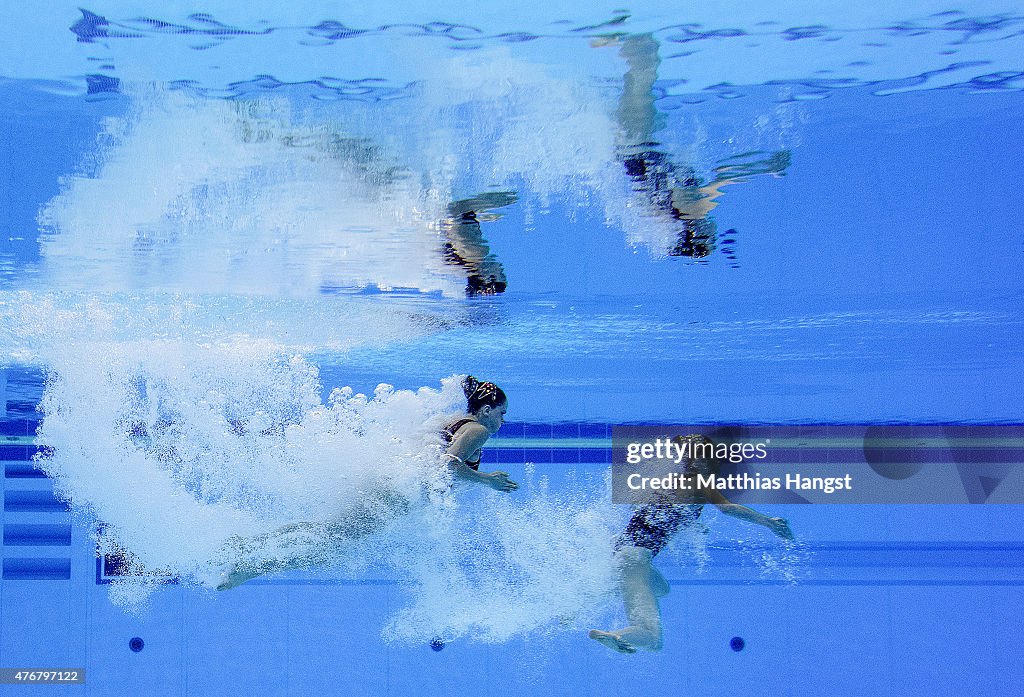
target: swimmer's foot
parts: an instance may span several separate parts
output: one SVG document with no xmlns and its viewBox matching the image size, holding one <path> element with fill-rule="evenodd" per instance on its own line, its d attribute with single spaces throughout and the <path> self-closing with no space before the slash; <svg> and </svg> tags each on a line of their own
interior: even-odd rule
<svg viewBox="0 0 1024 697">
<path fill-rule="evenodd" d="M 621 46 L 627 34 L 625 33 L 612 33 L 610 34 L 599 35 L 591 39 L 589 47 L 596 48 Z"/>
<path fill-rule="evenodd" d="M 474 217 L 482 221 L 500 218 L 496 215 L 486 215 L 488 211 L 514 204 L 518 201 L 517 193 L 510 191 L 490 191 L 481 193 L 470 198 L 452 202 L 448 206 L 448 213 L 451 218 L 459 218 L 469 213 L 473 213 Z"/>
<path fill-rule="evenodd" d="M 238 570 L 234 567 L 230 567 L 222 573 L 216 587 L 217 591 L 223 591 L 232 589 L 259 575 L 257 574 Z"/>
<path fill-rule="evenodd" d="M 636 653 L 637 649 L 627 642 L 623 640 L 616 634 L 595 629 L 589 632 L 589 637 L 609 648 L 623 654 L 631 654 Z"/>
</svg>

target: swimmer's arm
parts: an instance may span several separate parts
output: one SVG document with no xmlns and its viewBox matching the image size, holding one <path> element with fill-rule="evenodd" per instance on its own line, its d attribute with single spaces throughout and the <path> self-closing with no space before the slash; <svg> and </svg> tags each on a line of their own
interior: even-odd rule
<svg viewBox="0 0 1024 697">
<path fill-rule="evenodd" d="M 480 424 L 469 423 L 460 429 L 447 451 L 447 459 L 452 470 L 456 477 L 473 482 L 487 485 L 499 491 L 512 491 L 518 488 L 517 484 L 509 479 L 507 473 L 501 472 L 482 472 L 471 468 L 465 464 L 465 460 L 474 453 L 480 450 L 491 434 Z"/>
<path fill-rule="evenodd" d="M 724 514 L 749 522 L 764 526 L 783 539 L 792 540 L 794 537 L 787 521 L 783 518 L 769 517 L 743 505 L 732 502 L 716 489 L 708 487 L 701 490 L 705 499 L 716 506 Z"/>
<path fill-rule="evenodd" d="M 468 467 L 463 460 L 448 453 L 450 466 L 457 477 L 489 486 L 499 491 L 510 492 L 517 489 L 518 485 L 510 479 L 507 473 L 498 471 L 490 472 L 482 472 Z"/>
</svg>

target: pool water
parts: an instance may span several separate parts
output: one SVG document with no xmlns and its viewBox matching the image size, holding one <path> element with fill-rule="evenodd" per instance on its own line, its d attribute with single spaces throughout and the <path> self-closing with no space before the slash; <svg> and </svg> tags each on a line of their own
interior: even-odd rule
<svg viewBox="0 0 1024 697">
<path fill-rule="evenodd" d="M 1009 695 L 1024 674 L 1013 619 L 1024 586 L 1018 464 L 1022 453 L 1020 159 L 1022 15 L 1000 0 L 946 6 L 930 0 L 855 9 L 801 2 L 685 8 L 657 1 L 633 9 L 603 4 L 343 6 L 311 2 L 148 6 L 114 1 L 91 7 L 10 8 L 1 43 L 0 428 L 4 535 L 0 609 L 0 668 L 84 669 L 85 683 L 62 688 L 98 695 L 519 694 L 676 693 Z M 613 429 L 628 424 L 707 432 L 731 424 L 751 439 L 769 438 L 787 466 L 845 468 L 876 478 L 887 493 L 851 506 L 818 496 L 745 502 L 792 525 L 793 544 L 710 510 L 655 559 L 672 590 L 661 602 L 664 648 L 622 656 L 587 638 L 588 629 L 623 626 L 612 544 L 633 509 L 612 499 Z M 509 395 L 507 422 L 484 448 L 482 470 L 504 470 L 522 486 L 510 495 L 438 483 L 439 427 L 463 406 L 459 375 L 495 381 Z M 359 505 L 379 506 L 387 527 L 343 546 L 315 536 L 285 542 L 316 562 L 217 593 L 216 578 L 238 540 L 300 521 L 327 521 Z M 925 479 L 942 487 L 945 505 L 920 503 Z M 402 511 L 375 495 L 384 487 L 414 503 Z"/>
</svg>

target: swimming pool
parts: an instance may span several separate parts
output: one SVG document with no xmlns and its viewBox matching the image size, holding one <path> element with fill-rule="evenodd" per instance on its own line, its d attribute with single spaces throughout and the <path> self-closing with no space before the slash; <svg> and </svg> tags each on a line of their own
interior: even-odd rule
<svg viewBox="0 0 1024 697">
<path fill-rule="evenodd" d="M 385 7 L 220 2 L 154 7 L 129 2 L 8 9 L 0 50 L 3 138 L 0 268 L 0 423 L 4 539 L 0 607 L 0 668 L 84 670 L 84 683 L 62 687 L 95 695 L 518 694 L 749 692 L 756 694 L 1012 694 L 1024 673 L 1013 622 L 1024 582 L 1018 468 L 1022 451 L 1020 165 L 1021 14 L 1003 1 L 948 5 L 924 1 L 854 10 L 800 2 L 681 9 L 671 3 L 468 7 L 446 3 Z M 766 443 L 777 467 L 863 475 L 871 495 L 848 505 L 814 492 L 784 499 L 737 498 L 791 523 L 794 544 L 710 511 L 655 559 L 673 591 L 661 600 L 664 647 L 622 656 L 586 636 L 624 621 L 612 544 L 634 509 L 613 500 L 610 487 L 624 425 L 710 433 L 731 424 L 735 441 Z M 364 505 L 379 506 L 380 477 L 414 504 L 382 529 L 337 548 L 318 539 L 299 540 L 321 563 L 215 592 L 217 572 L 233 558 L 226 542 Z M 464 406 L 457 375 L 494 380 L 508 395 L 508 420 L 484 447 L 481 470 L 505 469 L 521 488 L 507 495 L 457 485 L 420 495 L 440 460 L 435 426 Z M 2 685 L 3 695 L 58 688 Z"/>
</svg>

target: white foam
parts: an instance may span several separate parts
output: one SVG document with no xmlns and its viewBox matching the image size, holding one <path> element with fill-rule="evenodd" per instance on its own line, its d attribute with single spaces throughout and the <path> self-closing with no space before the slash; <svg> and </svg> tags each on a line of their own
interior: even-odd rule
<svg viewBox="0 0 1024 697">
<path fill-rule="evenodd" d="M 594 625 L 609 605 L 618 603 L 616 570 L 613 564 L 612 543 L 619 511 L 605 500 L 593 498 L 593 489 L 555 496 L 542 489 L 529 488 L 511 496 L 482 492 L 467 492 L 459 505 L 434 511 L 428 536 L 421 536 L 418 548 L 402 552 L 412 573 L 412 603 L 394 616 L 384 631 L 386 639 L 423 642 L 437 636 L 445 640 L 464 637 L 487 642 L 501 642 L 517 636 L 583 629 Z M 603 481 L 596 489 L 605 490 Z"/>
<path fill-rule="evenodd" d="M 128 551 L 136 573 L 173 575 L 188 583 L 214 584 L 220 564 L 241 563 L 336 568 L 364 574 L 372 558 L 375 572 L 399 580 L 412 590 L 409 605 L 392 617 L 385 634 L 391 640 L 425 641 L 437 636 L 495 641 L 590 620 L 610 601 L 615 584 L 610 545 L 618 511 L 591 496 L 605 485 L 596 482 L 575 494 L 552 495 L 540 484 L 512 496 L 461 485 L 449 491 L 441 455 L 440 426 L 464 403 L 459 378 L 448 378 L 440 389 L 398 390 L 382 385 L 371 397 L 340 388 L 322 403 L 316 368 L 298 355 L 287 355 L 271 344 L 242 341 L 197 345 L 183 341 L 81 344 L 51 357 L 38 442 L 53 449 L 40 463 L 61 493 L 106 526 L 99 540 L 102 552 Z M 275 535 L 281 527 L 299 522 L 321 525 L 355 520 L 369 507 L 380 520 L 369 537 L 323 536 L 319 527 Z M 128 609 L 143 609 L 160 576 L 113 583 L 110 600 Z"/>
<path fill-rule="evenodd" d="M 45 415 L 37 440 L 53 452 L 40 462 L 59 490 L 106 524 L 106 544 L 128 549 L 144 568 L 194 576 L 223 554 L 222 547 L 231 536 L 253 536 L 296 521 L 328 521 L 340 517 L 363 501 L 367 493 L 387 488 L 411 499 L 419 497 L 419 484 L 430 480 L 440 469 L 437 419 L 458 410 L 461 393 L 457 380 L 449 379 L 441 390 L 395 391 L 383 386 L 371 397 L 337 389 L 326 404 L 321 401 L 317 370 L 298 355 L 282 354 L 275 345 L 247 342 L 202 345 L 156 340 L 147 342 L 78 344 L 63 354 L 50 356 L 48 381 L 41 407 Z"/>
<path fill-rule="evenodd" d="M 58 288 L 121 291 L 155 287 L 197 293 L 260 294 L 282 296 L 314 296 L 326 287 L 406 287 L 458 296 L 464 280 L 443 265 L 436 226 L 446 204 L 409 177 L 382 178 L 391 164 L 381 154 L 373 161 L 346 156 L 338 147 L 359 146 L 342 124 L 296 125 L 284 100 L 241 103 L 196 98 L 147 85 L 136 88 L 129 116 L 108 119 L 96 174 L 67 178 L 62 192 L 41 212 L 42 283 Z"/>
</svg>

